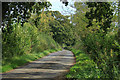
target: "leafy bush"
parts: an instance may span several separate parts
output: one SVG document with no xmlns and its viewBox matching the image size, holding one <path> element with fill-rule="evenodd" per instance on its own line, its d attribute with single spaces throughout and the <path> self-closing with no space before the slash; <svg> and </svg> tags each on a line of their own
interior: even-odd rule
<svg viewBox="0 0 120 80">
<path fill-rule="evenodd" d="M 118 46 L 116 39 L 115 41 L 115 35 L 111 35 L 107 34 L 105 35 L 102 33 L 91 33 L 87 34 L 85 37 L 81 37 L 82 47 L 82 48 L 84 51 L 85 52 L 91 56 L 91 60 L 92 59 L 97 63 L 99 70 L 100 68 L 102 72 L 100 77 L 103 78 L 119 78 L 119 74 L 120 76 L 119 71 L 120 73 L 119 66 L 120 68 L 118 56 L 120 54 L 119 52 L 120 48 L 118 48 L 119 44 Z"/>
<path fill-rule="evenodd" d="M 101 70 L 99 69 L 98 68 L 96 63 L 91 59 L 90 58 L 88 55 L 83 52 L 84 51 L 72 49 L 72 51 L 74 54 L 76 58 L 76 64 L 71 68 L 70 69 L 70 70 L 66 76 L 68 79 L 69 80 L 69 78 L 81 79 L 88 78 L 92 78 L 90 79 L 96 78 L 100 78 L 101 74 Z"/>
<path fill-rule="evenodd" d="M 6 30 L 6 33 L 3 33 L 3 43 L 2 41 L 3 45 L 3 60 L 5 56 L 6 57 L 11 57 L 17 55 L 21 55 L 30 51 L 31 42 L 30 41 L 29 32 L 28 34 L 27 30 L 23 30 L 21 26 L 19 25 L 21 24 L 14 24 L 13 27 L 12 33 L 8 33 Z"/>
<path fill-rule="evenodd" d="M 3 42 L 2 40 L 3 46 L 3 59 L 8 58 L 10 58 L 14 56 L 19 55 L 27 54 L 33 52 L 39 52 L 43 51 L 47 49 L 56 49 L 60 48 L 59 44 L 54 41 L 51 36 L 48 35 L 43 33 L 40 33 L 36 27 L 35 26 L 28 23 L 25 23 L 23 27 L 19 24 L 21 23 L 17 24 L 17 23 L 13 25 L 13 28 L 11 33 L 8 33 L 7 29 L 6 32 L 3 33 Z"/>
</svg>

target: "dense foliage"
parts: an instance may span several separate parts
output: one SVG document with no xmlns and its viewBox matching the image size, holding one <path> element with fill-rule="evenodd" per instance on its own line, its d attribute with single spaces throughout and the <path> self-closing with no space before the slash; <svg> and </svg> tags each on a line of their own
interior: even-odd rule
<svg viewBox="0 0 120 80">
<path fill-rule="evenodd" d="M 94 22 L 96 23 L 96 27 L 100 28 L 100 30 L 102 30 L 106 33 L 107 32 L 107 28 L 110 28 L 113 16 L 113 9 L 111 7 L 110 3 L 106 2 L 91 2 L 93 3 L 87 2 L 89 3 L 85 3 L 89 6 L 87 7 L 90 8 L 90 11 L 85 13 L 87 14 L 85 15 L 88 20 L 89 20 L 89 24 L 86 26 L 87 28 L 93 25 L 93 21 Z"/>
<path fill-rule="evenodd" d="M 31 13 L 35 13 L 40 14 L 42 9 L 45 8 L 47 9 L 50 5 L 51 6 L 50 2 L 3 2 L 2 5 L 2 17 L 3 25 L 8 25 L 9 27 L 12 23 L 16 22 L 20 23 L 18 22 L 21 22 L 21 24 L 25 23 L 27 20 L 31 15 Z"/>
<path fill-rule="evenodd" d="M 65 45 L 63 46 L 71 46 L 75 44 L 75 39 L 74 35 L 73 28 L 72 24 L 71 24 L 69 19 L 67 18 L 70 16 L 63 16 L 60 12 L 56 11 L 45 11 L 43 12 L 39 15 L 33 14 L 29 20 L 28 20 L 31 25 L 35 25 L 38 29 L 40 32 L 45 32 L 43 33 L 48 34 L 52 36 L 54 40 L 60 44 L 61 46 Z"/>
<path fill-rule="evenodd" d="M 118 38 L 117 34 L 118 28 L 112 21 L 113 11 L 111 6 L 110 3 L 88 3 L 83 5 L 82 3 L 77 3 L 76 1 L 75 6 L 77 10 L 75 15 L 74 13 L 72 20 L 76 27 L 77 26 L 78 30 L 77 28 L 78 33 L 77 33 L 80 37 L 79 43 L 78 41 L 74 47 L 74 48 L 82 50 L 90 56 L 97 64 L 99 69 L 101 69 L 102 73 L 101 72 L 100 78 L 115 78 L 119 79 L 119 69 L 120 65 L 119 62 L 120 48 L 118 42 Z M 109 6 L 107 9 L 106 7 L 108 4 Z M 105 6 L 101 6 L 101 8 L 100 5 L 105 5 Z M 80 24 L 84 22 L 84 26 L 83 24 Z M 99 9 L 96 8 L 100 7 Z M 85 10 L 88 9 L 88 11 Z M 81 6 L 83 7 L 78 7 Z M 102 12 L 101 10 L 102 8 Z M 79 15 L 80 14 L 82 15 Z M 97 16 L 98 15 L 100 16 Z"/>
<path fill-rule="evenodd" d="M 28 54 L 35 51 L 35 52 L 39 52 L 43 51 L 47 49 L 55 49 L 60 48 L 58 44 L 52 39 L 53 38 L 47 35 L 48 34 L 40 33 L 38 30 L 35 26 L 33 26 L 29 23 L 25 23 L 23 27 L 21 27 L 20 23 L 18 24 L 14 24 L 13 26 L 14 28 L 10 34 L 6 31 L 6 33 L 4 33 L 2 37 L 4 38 L 2 38 L 3 40 L 3 59 L 10 57 L 12 57 L 16 55 Z"/>
</svg>

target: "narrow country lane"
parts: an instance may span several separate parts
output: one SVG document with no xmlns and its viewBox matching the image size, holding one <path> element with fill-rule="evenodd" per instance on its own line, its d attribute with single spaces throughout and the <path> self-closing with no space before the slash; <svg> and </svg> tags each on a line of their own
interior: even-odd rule
<svg viewBox="0 0 120 80">
<path fill-rule="evenodd" d="M 49 55 L 39 59 L 35 61 L 31 62 L 27 65 L 24 66 L 20 68 L 15 69 L 7 73 L 3 73 L 2 75 L 3 79 L 1 80 L 61 80 L 62 77 L 69 71 L 70 67 L 74 64 L 75 60 L 72 52 L 67 50 L 64 50 L 56 52 L 49 54 Z"/>
</svg>

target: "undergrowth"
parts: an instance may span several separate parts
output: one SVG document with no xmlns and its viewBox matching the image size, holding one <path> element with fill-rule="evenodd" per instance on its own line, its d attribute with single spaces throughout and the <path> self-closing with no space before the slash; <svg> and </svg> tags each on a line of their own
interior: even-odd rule
<svg viewBox="0 0 120 80">
<path fill-rule="evenodd" d="M 99 70 L 96 64 L 93 60 L 90 59 L 89 55 L 88 55 L 84 53 L 80 50 L 78 50 L 72 49 L 72 51 L 74 54 L 76 58 L 76 64 L 71 68 L 70 69 L 69 73 L 65 76 L 69 79 L 70 78 L 74 79 L 73 78 L 77 79 L 81 79 L 82 77 L 82 79 L 87 78 L 91 79 L 94 78 L 100 78 L 100 68 Z"/>
</svg>

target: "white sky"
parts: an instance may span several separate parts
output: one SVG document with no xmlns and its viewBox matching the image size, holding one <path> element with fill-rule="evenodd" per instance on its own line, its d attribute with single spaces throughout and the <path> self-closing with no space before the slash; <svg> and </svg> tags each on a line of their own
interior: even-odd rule
<svg viewBox="0 0 120 80">
<path fill-rule="evenodd" d="M 65 15 L 69 15 L 73 13 L 74 13 L 75 10 L 68 5 L 67 7 L 65 6 L 66 5 L 61 2 L 59 1 L 61 0 L 48 0 L 46 1 L 50 1 L 50 2 L 52 5 L 51 10 L 54 11 L 58 11 L 62 14 Z M 72 3 L 68 3 L 71 4 L 75 4 L 72 2 L 71 1 L 73 0 L 69 0 L 67 1 Z"/>
</svg>

